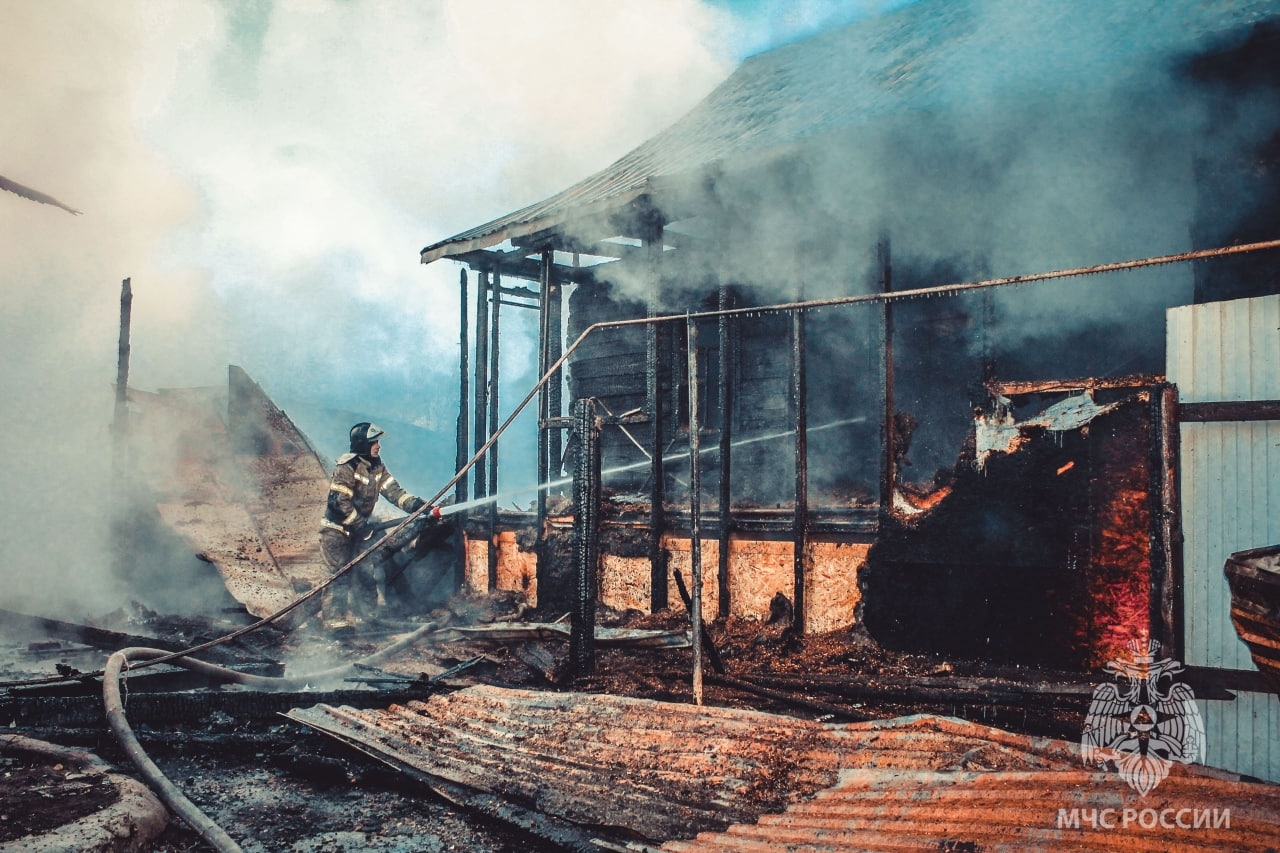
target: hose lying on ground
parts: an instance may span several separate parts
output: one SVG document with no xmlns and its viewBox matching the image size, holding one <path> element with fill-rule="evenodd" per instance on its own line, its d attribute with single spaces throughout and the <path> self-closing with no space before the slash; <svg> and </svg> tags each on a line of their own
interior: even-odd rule
<svg viewBox="0 0 1280 853">
<path fill-rule="evenodd" d="M 133 661 L 150 662 L 163 657 L 168 663 L 229 683 L 235 683 L 258 690 L 296 690 L 313 683 L 343 676 L 355 670 L 357 664 L 372 666 L 411 646 L 439 626 L 434 623 L 427 623 L 384 648 L 359 660 L 305 676 L 271 677 L 244 673 L 187 657 L 173 657 L 171 652 L 155 648 L 131 647 L 113 653 L 108 660 L 103 676 L 103 696 L 107 722 L 117 741 L 161 801 L 220 853 L 242 853 L 242 848 L 168 780 L 143 749 L 128 723 L 124 711 L 120 686 L 121 676 Z"/>
</svg>

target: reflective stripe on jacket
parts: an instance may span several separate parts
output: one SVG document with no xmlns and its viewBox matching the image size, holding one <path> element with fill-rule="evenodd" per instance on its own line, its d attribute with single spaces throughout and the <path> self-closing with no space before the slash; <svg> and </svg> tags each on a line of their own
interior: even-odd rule
<svg viewBox="0 0 1280 853">
<path fill-rule="evenodd" d="M 416 500 L 415 496 L 403 489 L 381 461 L 374 463 L 362 456 L 350 453 L 338 458 L 330 484 L 323 527 L 334 526 L 349 534 L 367 521 L 381 494 L 403 511 Z"/>
</svg>

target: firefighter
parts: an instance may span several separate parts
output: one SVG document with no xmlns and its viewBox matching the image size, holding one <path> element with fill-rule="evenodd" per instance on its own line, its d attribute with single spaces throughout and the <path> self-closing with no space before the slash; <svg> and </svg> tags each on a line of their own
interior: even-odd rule
<svg viewBox="0 0 1280 853">
<path fill-rule="evenodd" d="M 370 422 L 359 422 L 350 429 L 350 452 L 339 457 L 332 477 L 320 533 L 322 551 L 327 564 L 334 570 L 339 569 L 377 541 L 367 524 L 380 495 L 408 514 L 420 509 L 427 502 L 402 488 L 380 458 L 380 439 L 385 432 Z M 375 598 L 377 607 L 385 604 L 385 561 L 374 554 L 327 588 L 322 606 L 322 620 L 328 628 L 351 627 L 360 622 L 369 598 Z"/>
</svg>

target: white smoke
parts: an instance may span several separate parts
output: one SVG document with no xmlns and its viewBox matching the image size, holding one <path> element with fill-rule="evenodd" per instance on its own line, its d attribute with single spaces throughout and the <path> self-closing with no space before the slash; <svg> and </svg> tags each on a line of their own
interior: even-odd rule
<svg viewBox="0 0 1280 853">
<path fill-rule="evenodd" d="M 83 216 L 0 192 L 3 379 L 0 396 L 10 439 L 11 481 L 0 499 L 0 574 L 7 607 L 70 615 L 104 609 L 120 590 L 107 578 L 107 510 L 117 492 L 108 472 L 121 279 L 133 281 L 131 385 L 145 389 L 226 383 L 226 364 L 239 363 L 274 396 L 305 398 L 415 421 L 424 400 L 456 394 L 457 269 L 450 264 L 418 265 L 420 247 L 540 198 L 607 163 L 679 115 L 729 72 L 727 17 L 697 0 L 567 1 L 533 4 L 508 0 L 442 0 L 433 3 L 284 0 L 272 3 L 30 2 L 1 0 L 0 89 L 7 117 L 0 125 L 0 175 L 55 197 Z M 533 361 L 528 343 L 510 343 L 511 374 Z"/>
</svg>

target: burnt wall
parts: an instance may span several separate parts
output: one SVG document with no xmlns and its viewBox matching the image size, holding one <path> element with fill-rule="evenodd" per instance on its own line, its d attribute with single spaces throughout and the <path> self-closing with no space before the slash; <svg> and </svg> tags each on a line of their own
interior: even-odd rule
<svg viewBox="0 0 1280 853">
<path fill-rule="evenodd" d="M 1069 433 L 1030 429 L 1025 445 L 1010 454 L 993 454 L 979 471 L 970 453 L 957 464 L 952 492 L 925 517 L 913 524 L 890 519 L 872 550 L 862 576 L 862 621 L 875 639 L 889 648 L 958 658 L 1075 669 L 1096 668 L 1131 636 L 1150 627 L 1150 543 L 1153 494 L 1150 484 L 1150 457 L 1154 436 L 1149 403 L 1137 399 Z"/>
</svg>

